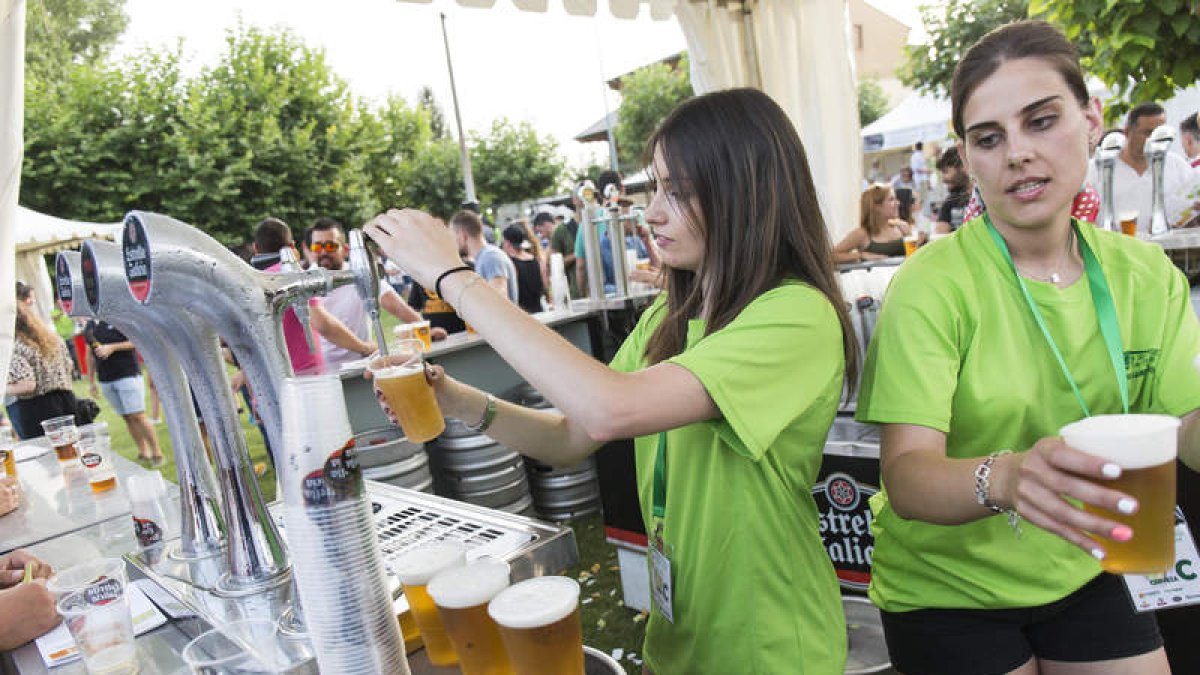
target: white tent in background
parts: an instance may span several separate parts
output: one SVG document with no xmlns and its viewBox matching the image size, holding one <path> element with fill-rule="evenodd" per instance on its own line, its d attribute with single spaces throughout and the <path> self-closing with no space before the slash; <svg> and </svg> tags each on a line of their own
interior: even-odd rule
<svg viewBox="0 0 1200 675">
<path fill-rule="evenodd" d="M 121 223 L 104 224 L 66 220 L 17 206 L 14 232 L 15 248 L 15 278 L 33 286 L 38 308 L 44 317 L 49 317 L 53 302 L 53 289 L 44 256 L 66 249 L 76 248 L 86 239 L 114 239 L 121 229 Z"/>
<path fill-rule="evenodd" d="M 918 142 L 942 141 L 951 135 L 951 106 L 948 100 L 922 94 L 912 94 L 892 110 L 861 130 L 864 153 L 880 153 L 909 147 Z"/>
</svg>

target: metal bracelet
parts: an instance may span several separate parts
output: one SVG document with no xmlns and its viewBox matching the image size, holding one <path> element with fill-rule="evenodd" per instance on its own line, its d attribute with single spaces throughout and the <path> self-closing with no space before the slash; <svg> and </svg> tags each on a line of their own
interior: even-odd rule
<svg viewBox="0 0 1200 675">
<path fill-rule="evenodd" d="M 1007 510 L 992 502 L 990 498 L 990 476 L 993 465 L 997 458 L 1007 454 L 1011 454 L 1011 450 L 1002 450 L 992 453 L 974 470 L 975 495 L 977 503 L 996 513 L 1003 513 Z"/>
<path fill-rule="evenodd" d="M 497 412 L 497 399 L 490 393 L 486 395 L 486 404 L 484 412 L 480 422 L 474 425 L 466 425 L 469 430 L 479 433 L 485 432 L 491 426 L 495 419 Z"/>
</svg>

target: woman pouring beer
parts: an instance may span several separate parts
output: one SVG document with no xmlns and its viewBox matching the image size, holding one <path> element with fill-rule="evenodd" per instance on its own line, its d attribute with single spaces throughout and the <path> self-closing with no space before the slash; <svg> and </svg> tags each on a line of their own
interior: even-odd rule
<svg viewBox="0 0 1200 675">
<path fill-rule="evenodd" d="M 743 89 L 712 93 L 684 102 L 667 117 L 646 145 L 656 188 L 645 215 L 661 252 L 668 288 L 645 313 L 608 367 L 595 361 L 496 293 L 462 265 L 453 236 L 433 218 L 415 211 L 390 211 L 369 222 L 365 231 L 425 287 L 435 287 L 510 365 L 563 412 L 535 411 L 502 402 L 435 371 L 431 378 L 442 410 L 523 453 L 558 466 L 576 464 L 608 440 L 635 437 L 638 490 L 651 550 L 653 609 L 648 620 L 644 657 L 652 673 L 842 673 L 847 641 L 836 579 L 818 534 L 817 512 L 810 492 L 847 374 L 852 378 L 857 365 L 853 333 L 837 286 L 829 242 L 801 142 L 783 111 L 761 91 Z"/>
<path fill-rule="evenodd" d="M 1126 549 L 1151 548 L 1156 537 L 1173 544 L 1174 446 L 1181 417 L 1180 454 L 1190 465 L 1200 465 L 1196 428 L 1200 381 L 1191 361 L 1200 350 L 1200 326 L 1190 305 L 1187 282 L 1158 247 L 1071 219 L 1072 202 L 1085 181 L 1090 143 L 1102 132 L 1100 104 L 1088 95 L 1075 47 L 1046 22 L 1016 22 L 991 32 L 969 50 L 957 67 L 951 91 L 952 117 L 965 167 L 979 188 L 986 210 L 949 237 L 923 249 L 897 273 L 888 292 L 867 359 L 858 412 L 859 420 L 883 424 L 881 466 L 885 491 L 873 498 L 875 544 L 870 596 L 881 609 L 892 662 L 905 675 L 996 673 L 1168 673 L 1168 665 L 1153 614 L 1137 613 L 1116 571 L 1162 572 L 1172 563 L 1169 552 L 1147 569 Z M 1141 494 L 1114 480 L 1154 464 L 1171 479 Z M 1118 450 L 1097 454 L 1094 446 L 1117 439 Z M 1158 431 L 1159 440 L 1132 441 L 1143 430 Z M 1156 519 L 1154 527 L 1131 519 L 1141 515 Z"/>
</svg>

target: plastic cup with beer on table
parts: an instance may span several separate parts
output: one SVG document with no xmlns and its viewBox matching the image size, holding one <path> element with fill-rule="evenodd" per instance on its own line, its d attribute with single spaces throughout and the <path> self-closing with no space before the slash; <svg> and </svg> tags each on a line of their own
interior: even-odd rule
<svg viewBox="0 0 1200 675">
<path fill-rule="evenodd" d="M 0 465 L 3 471 L 0 475 L 0 477 L 7 476 L 17 478 L 16 457 L 16 445 L 15 440 L 9 427 L 0 427 Z"/>
<path fill-rule="evenodd" d="M 1130 414 L 1089 417 L 1063 427 L 1059 432 L 1067 446 L 1104 459 L 1120 467 L 1120 477 L 1104 483 L 1105 487 L 1127 494 L 1137 500 L 1136 512 L 1128 515 L 1084 504 L 1084 510 L 1123 524 L 1132 530 L 1133 536 L 1127 542 L 1105 540 L 1106 557 L 1100 563 L 1106 571 L 1118 574 L 1145 574 L 1162 573 L 1173 565 L 1175 552 L 1176 461 L 1179 418 L 1165 415 Z"/>
<path fill-rule="evenodd" d="M 133 673 L 137 671 L 137 659 L 132 620 L 126 588 L 125 561 L 114 558 L 105 558 L 80 564 L 59 572 L 48 580 L 47 587 L 56 598 L 58 612 L 63 618 L 89 672 L 98 673 Z"/>
<path fill-rule="evenodd" d="M 447 637 L 458 655 L 460 669 L 463 675 L 514 675 L 499 629 L 488 613 L 488 602 L 510 585 L 510 569 L 507 563 L 489 558 L 483 558 L 475 562 L 442 571 L 430 580 L 426 589 L 435 604 Z"/>
<path fill-rule="evenodd" d="M 408 440 L 415 443 L 424 443 L 441 435 L 445 428 L 445 422 L 431 386 L 425 376 L 425 364 L 423 356 L 423 342 L 415 339 L 398 340 L 393 347 L 391 355 L 378 357 L 369 362 L 368 368 L 387 405 L 396 416 Z"/>
<path fill-rule="evenodd" d="M 446 541 L 433 543 L 411 550 L 393 562 L 392 569 L 400 580 L 414 619 L 420 631 L 430 662 L 437 666 L 451 666 L 459 663 L 459 656 L 447 635 L 436 606 L 426 587 L 434 577 L 446 570 L 463 566 L 465 562 L 466 546 L 457 542 Z"/>
<path fill-rule="evenodd" d="M 413 339 L 420 340 L 423 345 L 425 351 L 429 351 L 432 347 L 431 326 L 430 321 L 424 321 L 401 324 L 393 329 L 394 336 L 398 339 L 403 340 Z"/>
<path fill-rule="evenodd" d="M 41 423 L 46 437 L 53 447 L 60 463 L 64 465 L 79 466 L 79 454 L 76 445 L 79 436 L 74 415 L 66 415 L 45 420 Z"/>
<path fill-rule="evenodd" d="M 501 592 L 489 603 L 488 612 L 498 626 L 516 675 L 584 675 L 584 659 L 579 608 L 580 585 L 573 579 L 559 576 L 544 576 L 529 579 L 513 585 Z"/>
<path fill-rule="evenodd" d="M 1135 237 L 1138 235 L 1138 212 L 1134 211 L 1128 211 L 1119 213 L 1118 219 L 1122 233 L 1128 236 Z"/>
</svg>

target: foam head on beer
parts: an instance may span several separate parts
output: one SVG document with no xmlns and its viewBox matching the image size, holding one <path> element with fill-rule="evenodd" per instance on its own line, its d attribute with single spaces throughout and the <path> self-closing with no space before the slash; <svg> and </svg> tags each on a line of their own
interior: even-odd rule
<svg viewBox="0 0 1200 675">
<path fill-rule="evenodd" d="M 1119 466 L 1124 470 L 1150 467 L 1173 461 L 1177 451 L 1177 436 L 1180 419 L 1165 415 L 1132 414 L 1128 415 L 1102 415 L 1085 418 L 1062 428 L 1060 433 L 1067 445 L 1081 451 L 1102 458 Z"/>
<path fill-rule="evenodd" d="M 491 560 L 481 560 L 470 564 L 446 569 L 435 576 L 428 582 L 427 591 L 439 607 L 447 609 L 463 609 L 478 606 L 489 602 L 509 585 L 510 569 L 507 563 Z"/>
<path fill-rule="evenodd" d="M 555 576 L 544 576 L 523 581 L 508 588 L 496 596 L 489 605 L 489 615 L 500 625 L 508 628 L 521 629 L 535 628 L 551 624 L 571 614 L 576 609 L 580 590 L 577 582 L 570 578 Z"/>
<path fill-rule="evenodd" d="M 450 567 L 457 567 L 465 564 L 466 546 L 457 542 L 437 542 L 413 550 L 396 559 L 393 564 L 393 570 L 404 586 L 424 586 L 439 572 Z"/>
</svg>

